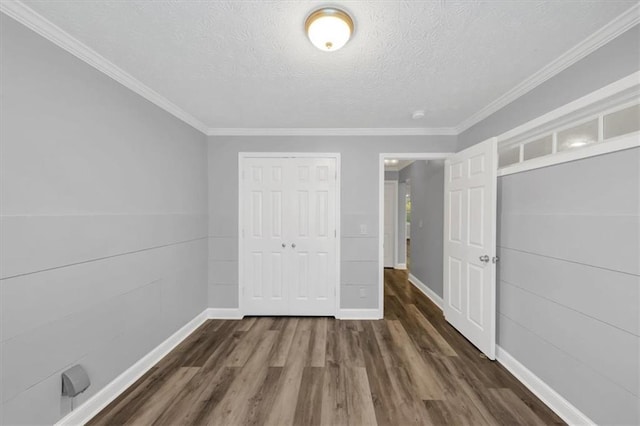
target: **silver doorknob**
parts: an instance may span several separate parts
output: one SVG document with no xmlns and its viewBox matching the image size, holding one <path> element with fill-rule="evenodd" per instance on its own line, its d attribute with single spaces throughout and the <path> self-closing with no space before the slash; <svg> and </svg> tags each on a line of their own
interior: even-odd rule
<svg viewBox="0 0 640 426">
<path fill-rule="evenodd" d="M 485 263 L 488 263 L 490 261 L 490 257 L 488 255 L 484 255 L 479 257 L 479 260 Z"/>
<path fill-rule="evenodd" d="M 296 246 L 295 242 L 294 244 L 293 242 L 291 246 L 293 247 L 291 248 L 293 248 L 297 247 Z"/>
<path fill-rule="evenodd" d="M 282 247 L 285 248 L 286 246 L 286 244 L 284 243 L 282 243 Z"/>
</svg>

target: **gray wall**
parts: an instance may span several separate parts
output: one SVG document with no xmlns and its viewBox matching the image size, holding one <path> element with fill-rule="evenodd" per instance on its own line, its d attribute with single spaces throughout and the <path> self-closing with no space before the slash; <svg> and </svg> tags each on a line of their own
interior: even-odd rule
<svg viewBox="0 0 640 426">
<path fill-rule="evenodd" d="M 69 400 L 61 398 L 60 372 L 77 362 L 88 370 L 93 385 L 75 401 L 79 405 L 206 308 L 207 240 L 206 137 L 94 69 L 0 13 L 1 46 L 0 221 L 1 242 L 0 251 L 0 391 L 2 424 L 52 424 L 69 411 Z"/>
<path fill-rule="evenodd" d="M 398 242 L 397 253 L 398 264 L 406 264 L 406 238 L 407 240 L 406 231 L 406 206 L 407 184 L 404 182 L 398 182 L 398 202 L 397 213 L 398 221 L 397 238 Z"/>
<path fill-rule="evenodd" d="M 499 178 L 498 239 L 500 260 L 498 274 L 498 344 L 598 424 L 640 424 L 638 390 L 640 278 L 639 227 L 640 157 L 634 149 Z M 463 148 L 506 131 L 640 69 L 640 27 L 637 26 L 460 135 L 458 147 Z"/>
<path fill-rule="evenodd" d="M 209 307 L 232 308 L 238 306 L 237 242 L 238 238 L 238 152 L 341 152 L 341 307 L 345 309 L 370 309 L 378 307 L 378 242 L 379 152 L 449 152 L 455 148 L 456 138 L 449 136 L 381 137 L 360 136 L 356 137 L 209 137 Z M 360 225 L 366 225 L 368 233 L 364 235 L 360 234 Z M 360 288 L 364 289 L 364 297 L 359 295 Z"/>
<path fill-rule="evenodd" d="M 637 25 L 612 41 L 545 82 L 459 135 L 458 151 L 491 137 L 498 136 L 504 132 L 539 116 L 635 72 L 640 69 L 640 26 Z"/>
<path fill-rule="evenodd" d="M 398 180 L 399 172 L 395 170 L 385 170 L 384 177 L 385 175 L 384 180 L 391 181 L 396 181 Z"/>
<path fill-rule="evenodd" d="M 441 297 L 443 293 L 443 237 L 444 215 L 444 160 L 414 161 L 407 169 L 410 182 L 411 199 L 412 205 L 411 222 L 410 273 Z M 400 175 L 405 176 L 405 172 Z"/>
<path fill-rule="evenodd" d="M 499 227 L 498 344 L 598 424 L 640 424 L 640 394 L 640 316 L 640 148 L 624 151 L 507 176 L 499 180 Z"/>
</svg>

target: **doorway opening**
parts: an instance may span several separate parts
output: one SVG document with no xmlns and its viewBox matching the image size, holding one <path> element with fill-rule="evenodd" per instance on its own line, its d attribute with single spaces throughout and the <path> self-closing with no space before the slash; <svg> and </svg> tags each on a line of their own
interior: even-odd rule
<svg viewBox="0 0 640 426">
<path fill-rule="evenodd" d="M 427 273 L 442 277 L 442 224 L 444 216 L 444 161 L 453 153 L 384 153 L 380 155 L 379 171 L 380 175 L 379 242 L 379 317 L 384 318 L 384 283 L 385 269 L 405 270 L 409 280 L 432 299 L 442 298 L 419 278 Z M 442 286 L 441 277 L 437 285 Z M 427 251 L 434 254 L 427 256 Z"/>
</svg>

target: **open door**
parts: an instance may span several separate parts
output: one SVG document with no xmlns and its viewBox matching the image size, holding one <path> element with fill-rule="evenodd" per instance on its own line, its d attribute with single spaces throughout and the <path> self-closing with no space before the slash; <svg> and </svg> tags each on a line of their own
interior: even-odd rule
<svg viewBox="0 0 640 426">
<path fill-rule="evenodd" d="M 384 268 L 393 268 L 396 266 L 397 234 L 397 199 L 398 181 L 384 181 L 384 238 L 383 242 L 384 252 Z"/>
<path fill-rule="evenodd" d="M 495 359 L 496 289 L 496 260 L 497 146 L 497 138 L 492 138 L 458 153 L 446 160 L 445 167 L 444 207 L 445 212 L 444 235 L 444 312 L 446 320 L 491 359 Z"/>
</svg>

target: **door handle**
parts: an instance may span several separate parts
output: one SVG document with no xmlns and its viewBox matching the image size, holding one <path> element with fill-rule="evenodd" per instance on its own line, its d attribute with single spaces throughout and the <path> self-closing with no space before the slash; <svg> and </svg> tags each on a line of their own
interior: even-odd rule
<svg viewBox="0 0 640 426">
<path fill-rule="evenodd" d="M 488 263 L 490 261 L 490 257 L 488 255 L 484 255 L 479 257 L 479 260 L 485 263 Z"/>
<path fill-rule="evenodd" d="M 294 244 L 293 242 L 291 245 L 292 248 L 295 248 L 296 246 L 295 242 Z"/>
<path fill-rule="evenodd" d="M 284 243 L 282 243 L 282 247 L 285 248 L 286 248 L 286 244 Z"/>
</svg>

